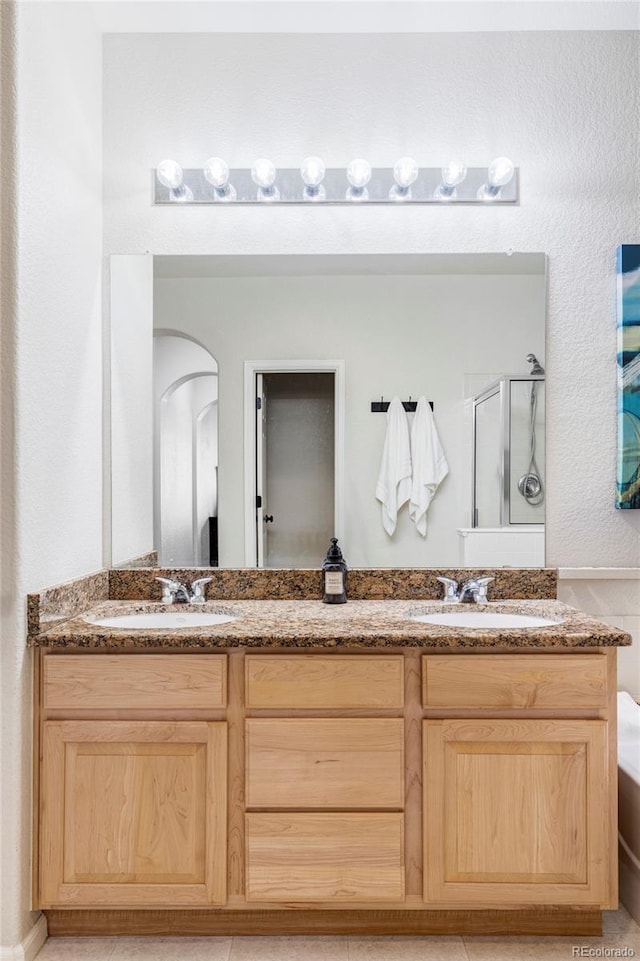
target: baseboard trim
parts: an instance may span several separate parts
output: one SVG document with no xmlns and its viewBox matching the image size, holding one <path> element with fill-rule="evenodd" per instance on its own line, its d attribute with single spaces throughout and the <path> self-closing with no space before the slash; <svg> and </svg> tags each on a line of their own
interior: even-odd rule
<svg viewBox="0 0 640 961">
<path fill-rule="evenodd" d="M 364 935 L 492 934 L 497 935 L 574 935 L 602 936 L 602 912 L 597 910 L 545 906 L 540 908 L 504 910 L 326 910 L 322 909 L 304 910 L 255 909 L 251 910 L 213 909 L 134 910 L 58 909 L 47 911 L 50 936 L 177 936 L 304 935 L 339 934 Z"/>
<path fill-rule="evenodd" d="M 0 961 L 34 961 L 35 958 L 47 939 L 48 934 L 47 917 L 42 913 L 21 943 L 13 946 L 0 947 Z"/>
</svg>

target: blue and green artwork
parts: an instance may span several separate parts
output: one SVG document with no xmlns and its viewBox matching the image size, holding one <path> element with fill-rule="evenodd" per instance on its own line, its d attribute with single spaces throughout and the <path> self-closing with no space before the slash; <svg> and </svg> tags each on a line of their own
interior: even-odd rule
<svg viewBox="0 0 640 961">
<path fill-rule="evenodd" d="M 622 509 L 640 509 L 640 244 L 621 245 L 618 249 L 618 465 L 616 507 Z"/>
</svg>

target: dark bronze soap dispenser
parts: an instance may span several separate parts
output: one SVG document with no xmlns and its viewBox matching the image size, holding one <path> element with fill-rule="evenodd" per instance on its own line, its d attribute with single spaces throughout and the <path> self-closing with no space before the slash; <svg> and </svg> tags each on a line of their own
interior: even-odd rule
<svg viewBox="0 0 640 961">
<path fill-rule="evenodd" d="M 345 603 L 347 599 L 347 565 L 338 544 L 338 540 L 334 537 L 327 552 L 323 565 L 324 585 L 323 602 L 333 604 Z"/>
</svg>

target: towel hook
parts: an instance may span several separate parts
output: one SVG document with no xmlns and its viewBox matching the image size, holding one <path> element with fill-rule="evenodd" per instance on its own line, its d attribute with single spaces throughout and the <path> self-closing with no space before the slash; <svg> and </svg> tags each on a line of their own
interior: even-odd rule
<svg viewBox="0 0 640 961">
<path fill-rule="evenodd" d="M 380 402 L 371 402 L 371 412 L 386 412 L 389 407 L 389 402 L 385 402 L 383 395 L 380 395 Z M 411 395 L 409 395 L 409 400 L 401 402 L 406 412 L 415 412 L 417 406 L 417 402 L 413 401 Z M 434 409 L 434 402 L 429 400 L 429 404 L 432 410 Z"/>
</svg>

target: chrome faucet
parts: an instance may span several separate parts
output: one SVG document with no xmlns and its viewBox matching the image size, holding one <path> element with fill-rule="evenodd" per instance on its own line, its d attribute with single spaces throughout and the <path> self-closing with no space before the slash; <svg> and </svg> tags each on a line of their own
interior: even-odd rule
<svg viewBox="0 0 640 961">
<path fill-rule="evenodd" d="M 436 577 L 445 586 L 444 601 L 450 603 L 475 603 L 482 604 L 487 603 L 488 599 L 487 594 L 487 584 L 495 578 L 489 577 L 472 578 L 467 581 L 458 589 L 458 582 L 450 577 Z"/>
<path fill-rule="evenodd" d="M 487 603 L 488 599 L 487 594 L 487 584 L 495 578 L 491 577 L 484 577 L 482 578 L 471 579 L 464 583 L 459 592 L 459 603 L 474 603 L 482 604 Z"/>
<path fill-rule="evenodd" d="M 445 591 L 443 599 L 447 602 L 452 603 L 458 603 L 459 599 L 458 592 L 458 582 L 454 579 L 443 576 L 438 576 L 437 579 L 439 581 L 444 585 Z"/>
<path fill-rule="evenodd" d="M 198 604 L 204 604 L 206 601 L 204 586 L 212 580 L 211 576 L 197 579 L 192 582 L 190 588 L 186 587 L 182 582 L 171 578 L 159 577 L 154 578 L 162 584 L 162 602 L 169 604 L 176 603 L 183 604 L 187 603 Z"/>
</svg>

